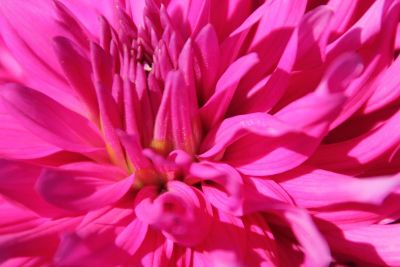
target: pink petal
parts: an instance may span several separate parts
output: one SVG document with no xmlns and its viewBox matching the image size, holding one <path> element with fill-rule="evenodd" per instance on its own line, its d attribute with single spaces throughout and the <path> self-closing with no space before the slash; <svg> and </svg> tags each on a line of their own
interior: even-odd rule
<svg viewBox="0 0 400 267">
<path fill-rule="evenodd" d="M 247 263 L 252 266 L 260 266 L 264 267 L 271 266 L 278 266 L 280 261 L 277 256 L 278 251 L 277 250 L 276 240 L 271 229 L 260 214 L 253 214 L 243 218 L 246 229 L 248 243 L 247 243 L 250 248 L 246 260 Z"/>
<path fill-rule="evenodd" d="M 303 17 L 298 29 L 299 39 L 299 44 L 296 61 L 295 69 L 300 69 L 309 68 L 321 64 L 324 59 L 325 55 L 325 47 L 327 43 L 330 32 L 330 25 L 331 19 L 333 15 L 333 11 L 329 8 L 325 6 L 322 6 L 312 10 Z"/>
<path fill-rule="evenodd" d="M 7 22 L 0 20 L 0 25 L 2 36 L 7 46 L 15 58 L 20 64 L 23 69 L 24 81 L 27 85 L 35 88 L 39 91 L 62 103 L 70 109 L 82 114 L 86 113 L 85 107 L 81 105 L 68 87 L 66 81 L 48 65 L 38 55 L 34 53 L 29 46 Z M 59 66 L 56 61 L 53 66 Z M 28 73 L 30 75 L 24 75 Z"/>
<path fill-rule="evenodd" d="M 212 227 L 205 244 L 203 245 L 206 258 L 206 263 L 216 266 L 242 266 L 244 263 L 246 248 L 246 233 L 244 229 L 243 221 L 235 216 L 225 213 L 222 211 L 218 211 L 215 216 L 216 216 Z"/>
<path fill-rule="evenodd" d="M 137 219 L 134 219 L 129 225 L 125 227 L 123 231 L 119 234 L 115 241 L 115 244 L 119 247 L 123 248 L 126 251 L 131 255 L 134 255 L 136 252 L 140 247 L 144 241 L 145 238 L 147 234 L 147 231 L 148 225 L 144 223 Z"/>
<path fill-rule="evenodd" d="M 210 8 L 210 18 L 211 24 L 213 24 L 218 34 L 220 40 L 223 40 L 233 31 L 250 15 L 252 7 L 252 1 L 248 0 L 224 0 L 216 2 L 211 1 Z"/>
<path fill-rule="evenodd" d="M 330 8 L 334 11 L 333 13 L 331 25 L 332 25 L 332 29 L 336 35 L 342 34 L 346 29 L 351 22 L 351 18 L 352 19 L 355 12 L 355 10 L 360 1 L 346 1 L 334 0 L 330 0 L 327 5 Z"/>
<path fill-rule="evenodd" d="M 55 71 L 53 76 L 57 76 L 61 72 L 54 53 L 52 53 L 52 38 L 61 34 L 68 35 L 56 22 L 52 16 L 54 13 L 53 7 L 50 1 L 43 1 L 39 3 L 30 0 L 22 2 L 12 1 L 7 0 L 2 2 L 0 9 L 2 16 L 10 25 L 22 39 L 30 48 L 31 52 L 41 59 L 44 66 L 50 67 L 50 72 Z M 22 61 L 18 62 L 25 62 L 21 57 Z"/>
<path fill-rule="evenodd" d="M 132 208 L 132 203 L 128 202 L 121 201 L 118 205 L 114 205 L 107 206 L 91 211 L 87 212 L 82 219 L 80 223 L 76 228 L 76 232 L 80 237 L 84 238 L 109 232 L 119 233 L 131 220 L 135 218 L 134 211 Z"/>
<path fill-rule="evenodd" d="M 398 224 L 392 225 L 372 225 L 352 230 L 344 231 L 333 230 L 328 232 L 323 232 L 334 253 L 338 254 L 345 259 L 349 259 L 360 264 L 386 266 L 396 266 L 400 264 L 400 259 L 398 251 L 398 247 L 400 246 L 398 237 L 400 229 Z"/>
<path fill-rule="evenodd" d="M 400 81 L 395 74 L 399 72 L 400 66 L 400 57 L 397 57 L 396 59 L 382 75 L 378 78 L 378 82 L 374 85 L 376 86 L 374 92 L 368 100 L 365 107 L 365 112 L 370 113 L 376 111 L 385 106 L 393 103 L 400 98 Z"/>
<path fill-rule="evenodd" d="M 28 88 L 18 85 L 9 84 L 3 87 L 0 91 L 2 104 L 8 113 L 14 117 L 24 128 L 36 135 L 41 137 L 45 141 L 69 151 L 86 152 L 97 151 L 101 152 L 102 140 L 97 131 L 90 123 L 87 119 L 62 106 L 43 94 Z"/>
<path fill-rule="evenodd" d="M 359 78 L 349 85 L 348 92 L 349 98 L 340 115 L 331 126 L 332 129 L 343 122 L 358 110 L 373 93 L 374 85 L 368 85 L 370 78 L 375 76 L 390 64 L 393 62 L 393 39 L 392 37 L 396 30 L 398 16 L 400 9 L 400 5 L 392 5 L 385 16 L 381 19 L 385 26 L 382 30 L 376 37 L 375 50 L 364 52 L 369 54 L 373 53 L 367 57 L 373 58 L 366 66 L 364 73 Z"/>
<path fill-rule="evenodd" d="M 207 233 L 210 226 L 210 218 L 206 208 L 206 203 L 201 193 L 181 182 L 177 181 L 172 181 L 168 183 L 168 192 L 162 194 L 152 201 L 150 199 L 146 199 L 137 205 L 135 209 L 136 214 L 141 221 L 161 230 L 164 235 L 169 239 L 185 246 L 192 246 L 203 242 L 205 237 L 204 233 Z"/>
<path fill-rule="evenodd" d="M 400 121 L 400 112 L 397 112 L 386 122 L 374 131 L 368 132 L 355 138 L 341 142 L 330 144 L 324 144 L 319 147 L 311 159 L 311 163 L 324 169 L 339 170 L 363 171 L 364 167 L 363 166 L 377 159 L 386 152 L 393 148 L 398 144 L 400 137 L 396 131 Z M 349 159 L 356 159 L 356 161 Z"/>
<path fill-rule="evenodd" d="M 249 45 L 248 51 L 254 51 L 258 52 L 262 61 L 266 61 L 265 65 L 263 65 L 263 70 L 266 71 L 270 69 L 273 65 L 277 63 L 295 26 L 300 22 L 300 20 L 304 13 L 306 5 L 306 1 L 302 0 L 297 0 L 293 2 L 274 1 L 270 3 L 258 25 L 257 29 Z"/>
<path fill-rule="evenodd" d="M 101 235 L 86 237 L 81 237 L 75 233 L 66 234 L 62 237 L 61 242 L 54 257 L 54 261 L 57 266 L 69 266 L 79 264 L 79 266 L 88 266 L 95 265 L 101 267 L 112 266 L 116 266 L 127 263 L 129 259 L 127 254 L 123 251 L 115 246 L 110 240 L 114 237 L 112 233 L 108 232 Z"/>
<path fill-rule="evenodd" d="M 206 181 L 215 183 L 217 186 L 205 184 L 202 185 L 202 189 L 206 198 L 211 204 L 219 209 L 232 214 L 242 214 L 242 204 L 244 195 L 243 194 L 243 180 L 239 173 L 232 167 L 226 164 L 203 161 L 203 162 L 197 164 L 193 163 L 190 167 L 189 171 L 191 176 L 187 178 L 186 182 L 193 183 L 200 181 Z"/>
<path fill-rule="evenodd" d="M 68 215 L 65 211 L 54 207 L 45 202 L 34 188 L 41 171 L 41 168 L 23 163 L 0 160 L 0 191 L 1 195 L 20 205 L 45 217 L 56 217 Z"/>
<path fill-rule="evenodd" d="M 227 111 L 232 98 L 238 85 L 240 81 L 244 76 L 258 61 L 258 56 L 254 53 L 242 57 L 237 60 L 232 64 L 228 68 L 222 75 L 218 81 L 216 87 L 215 91 L 211 98 L 207 102 L 201 109 L 200 112 L 203 122 L 206 128 L 210 128 L 223 119 L 226 111 Z"/>
<path fill-rule="evenodd" d="M 241 115 L 225 119 L 219 126 L 212 129 L 204 140 L 201 149 L 204 152 L 199 156 L 205 159 L 213 157 L 220 157 L 220 154 L 231 144 L 243 137 L 249 134 L 254 134 L 259 136 L 272 137 L 278 137 L 283 135 L 289 133 L 292 129 L 282 122 L 271 115 L 264 113 L 250 113 L 252 114 Z"/>
<path fill-rule="evenodd" d="M 297 239 L 301 245 L 305 258 L 302 266 L 328 266 L 331 261 L 330 249 L 327 243 L 322 236 L 318 231 L 311 218 L 305 211 L 298 209 L 293 209 L 285 211 L 284 215 L 287 219 Z"/>
<path fill-rule="evenodd" d="M 382 177 L 356 178 L 318 169 L 302 167 L 280 176 L 277 176 L 275 180 L 285 189 L 299 206 L 306 208 L 313 208 L 334 206 L 336 204 L 358 202 L 378 205 L 383 203 L 386 197 L 394 191 L 400 184 L 400 176 L 394 177 Z"/>
<path fill-rule="evenodd" d="M 274 115 L 276 118 L 293 127 L 293 131 L 287 134 L 274 138 L 255 135 L 248 135 L 231 144 L 225 152 L 223 160 L 234 166 L 242 173 L 248 175 L 269 175 L 283 172 L 297 166 L 303 162 L 312 154 L 319 144 L 323 137 L 327 134 L 329 125 L 334 120 L 344 104 L 345 97 L 342 92 L 347 84 L 359 74 L 360 70 L 360 65 L 359 58 L 355 55 L 349 54 L 338 59 L 331 67 L 328 71 L 325 78 L 315 92 L 308 95 L 292 103 Z M 346 72 L 342 71 L 342 66 L 346 66 Z M 318 113 L 314 112 L 316 108 L 320 111 Z M 250 151 L 248 147 L 254 147 Z M 297 119 L 301 116 L 302 120 Z"/>
<path fill-rule="evenodd" d="M 120 170 L 115 167 L 108 167 L 105 165 L 101 165 L 90 163 L 81 163 L 83 164 L 69 165 L 61 169 L 46 169 L 39 178 L 36 185 L 37 190 L 46 201 L 56 206 L 67 210 L 76 211 L 87 211 L 102 207 L 115 202 L 122 198 L 128 191 L 131 187 L 133 182 L 133 175 L 123 179 L 124 175 Z"/>
<path fill-rule="evenodd" d="M 199 93 L 200 97 L 205 101 L 212 95 L 215 83 L 218 76 L 220 52 L 218 38 L 214 28 L 211 24 L 207 24 L 199 33 L 196 37 L 194 44 L 195 50 L 197 54 L 198 63 L 200 68 L 200 82 L 202 83 L 201 90 Z"/>
<path fill-rule="evenodd" d="M 99 103 L 100 117 L 100 124 L 104 137 L 106 145 L 107 150 L 110 156 L 113 163 L 123 168 L 126 168 L 126 165 L 123 150 L 117 135 L 116 129 L 121 128 L 122 124 L 118 112 L 118 107 L 113 98 L 109 90 L 100 82 L 96 84 L 96 90 L 97 98 Z"/>
<path fill-rule="evenodd" d="M 79 97 L 87 106 L 89 115 L 92 119 L 96 120 L 98 115 L 98 109 L 94 87 L 91 78 L 91 71 L 90 62 L 82 54 L 77 46 L 69 39 L 62 37 L 56 37 L 54 40 L 54 49 L 62 69 L 71 86 L 76 90 L 76 93 Z"/>
<path fill-rule="evenodd" d="M 174 148 L 184 150 L 191 154 L 193 154 L 197 145 L 199 133 L 197 131 L 195 107 L 196 105 L 189 92 L 190 88 L 185 82 L 183 74 L 179 71 L 170 72 L 166 81 L 166 87 L 160 109 L 157 115 L 154 132 L 154 139 L 153 143 L 158 150 L 163 151 L 167 149 L 169 144 L 172 142 Z M 182 86 L 184 86 L 185 90 L 182 90 Z M 183 92 L 187 92 L 186 93 L 182 95 Z"/>
<path fill-rule="evenodd" d="M 107 90 L 111 90 L 112 86 L 112 79 L 113 81 L 111 58 L 107 51 L 105 51 L 97 44 L 92 42 L 90 48 L 90 57 L 93 71 L 94 79 L 95 84 L 101 83 Z"/>
<path fill-rule="evenodd" d="M 7 114 L 0 110 L 0 157 L 7 159 L 27 159 L 40 158 L 61 151 L 61 149 L 46 142 L 34 135 L 23 127 L 11 116 Z"/>
</svg>

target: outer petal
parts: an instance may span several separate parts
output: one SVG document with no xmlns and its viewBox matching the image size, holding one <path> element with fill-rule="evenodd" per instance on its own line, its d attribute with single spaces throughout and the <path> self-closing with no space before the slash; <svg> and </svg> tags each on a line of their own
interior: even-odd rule
<svg viewBox="0 0 400 267">
<path fill-rule="evenodd" d="M 356 178 L 322 170 L 305 167 L 300 167 L 281 176 L 277 176 L 274 180 L 278 182 L 293 198 L 297 205 L 307 208 L 313 208 L 324 207 L 342 203 L 348 203 L 357 202 L 380 205 L 388 195 L 396 189 L 400 184 L 400 175 L 392 177 L 384 177 Z"/>
<path fill-rule="evenodd" d="M 331 261 L 330 249 L 327 243 L 317 229 L 311 218 L 305 211 L 298 209 L 293 209 L 284 211 L 284 215 L 289 222 L 294 233 L 302 247 L 303 252 L 305 257 L 303 265 L 311 267 L 314 266 L 328 266 Z"/>
<path fill-rule="evenodd" d="M 297 166 L 303 162 L 312 154 L 328 131 L 328 128 L 340 111 L 344 102 L 345 98 L 343 91 L 347 84 L 359 74 L 361 65 L 358 56 L 350 54 L 338 59 L 331 67 L 327 73 L 325 78 L 315 92 L 308 95 L 292 103 L 274 115 L 275 117 L 296 129 L 285 135 L 275 138 L 265 138 L 261 136 L 251 135 L 247 135 L 229 146 L 225 152 L 223 160 L 238 168 L 239 171 L 247 175 L 268 175 L 283 172 Z M 346 73 L 341 69 L 346 67 Z M 320 112 L 315 112 L 316 108 Z"/>
<path fill-rule="evenodd" d="M 27 130 L 16 120 L 11 116 L 2 110 L 3 109 L 0 105 L 0 157 L 7 159 L 31 159 L 43 157 L 61 151 L 61 149 L 44 141 Z"/>
<path fill-rule="evenodd" d="M 36 91 L 19 85 L 9 84 L 0 90 L 1 101 L 7 113 L 11 115 L 28 130 L 37 136 L 39 136 L 44 140 L 59 147 L 69 151 L 86 152 L 101 151 L 102 141 L 100 135 L 89 121 L 83 117 L 64 107 L 50 98 Z"/>
<path fill-rule="evenodd" d="M 24 70 L 24 83 L 35 88 L 69 107 L 73 110 L 80 113 L 85 114 L 85 109 L 77 100 L 61 74 L 62 72 L 52 48 L 52 38 L 61 35 L 74 39 L 60 24 L 56 22 L 55 9 L 51 0 L 45 0 L 38 3 L 32 0 L 24 1 L 19 0 L 15 1 L 9 1 L 7 0 L 2 2 L 0 9 L 1 16 L 0 23 L 1 33 L 7 45 Z"/>
<path fill-rule="evenodd" d="M 18 203 L 28 211 L 28 209 L 44 217 L 59 217 L 69 215 L 64 211 L 54 207 L 45 202 L 35 189 L 34 186 L 41 172 L 41 168 L 23 163 L 0 160 L 0 194 L 5 197 L 10 201 Z"/>
<path fill-rule="evenodd" d="M 200 112 L 204 125 L 208 128 L 213 126 L 224 118 L 225 113 L 228 109 L 229 105 L 237 87 L 240 81 L 249 70 L 258 62 L 258 58 L 257 54 L 253 53 L 242 57 L 237 60 L 233 63 L 228 68 L 220 78 L 217 83 L 216 87 L 215 92 L 212 96 L 202 108 Z"/>
<path fill-rule="evenodd" d="M 333 230 L 324 232 L 324 234 L 328 242 L 334 253 L 345 260 L 355 261 L 360 264 L 386 266 L 398 266 L 400 263 L 400 257 L 398 249 L 400 245 L 398 236 L 400 232 L 400 227 L 396 224 L 392 225 L 373 225 L 346 231 Z"/>
<path fill-rule="evenodd" d="M 398 112 L 382 125 L 376 129 L 354 138 L 341 142 L 330 144 L 324 144 L 319 147 L 309 162 L 315 165 L 325 169 L 357 172 L 361 172 L 365 170 L 365 164 L 372 162 L 382 156 L 385 152 L 389 151 L 397 146 L 400 140 L 400 135 L 396 129 L 398 129 L 400 124 L 400 112 Z"/>
</svg>

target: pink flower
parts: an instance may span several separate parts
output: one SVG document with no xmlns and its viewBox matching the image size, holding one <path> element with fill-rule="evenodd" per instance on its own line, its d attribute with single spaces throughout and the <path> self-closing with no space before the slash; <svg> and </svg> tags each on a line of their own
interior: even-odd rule
<svg viewBox="0 0 400 267">
<path fill-rule="evenodd" d="M 323 1 L 313 0 L 194 0 L 190 1 L 172 0 L 52 0 L 0 0 L 0 266 L 323 266 L 347 264 L 400 266 L 400 224 L 400 198 L 400 74 L 400 33 L 398 29 L 400 0 Z"/>
</svg>

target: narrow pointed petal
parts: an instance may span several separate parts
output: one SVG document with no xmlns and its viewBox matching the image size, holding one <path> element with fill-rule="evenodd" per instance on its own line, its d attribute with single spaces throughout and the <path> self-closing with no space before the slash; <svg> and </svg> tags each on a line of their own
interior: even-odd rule
<svg viewBox="0 0 400 267">
<path fill-rule="evenodd" d="M 195 153 L 197 146 L 197 142 L 196 138 L 199 134 L 194 132 L 196 129 L 197 112 L 196 105 L 193 101 L 192 95 L 189 91 L 189 87 L 186 83 L 183 75 L 180 71 L 170 72 L 167 78 L 166 87 L 161 105 L 156 120 L 154 138 L 153 144 L 157 145 L 163 143 L 165 147 L 172 143 L 174 148 L 184 150 L 191 154 Z"/>
<path fill-rule="evenodd" d="M 385 106 L 393 103 L 400 98 L 400 79 L 394 74 L 400 72 L 400 57 L 397 57 L 391 66 L 383 73 L 381 77 L 377 78 L 380 80 L 374 85 L 376 86 L 374 92 L 368 100 L 365 107 L 365 113 L 370 113 L 376 111 Z M 400 37 L 400 34 L 396 35 Z"/>
<path fill-rule="evenodd" d="M 139 249 L 143 242 L 147 234 L 147 230 L 148 226 L 146 223 L 144 223 L 137 219 L 134 219 L 117 237 L 115 241 L 115 244 L 120 247 L 127 251 L 130 255 L 134 255 L 138 249 Z"/>
<path fill-rule="evenodd" d="M 73 42 L 66 38 L 62 37 L 55 37 L 54 40 L 54 46 L 55 52 L 65 75 L 72 87 L 76 90 L 76 94 L 78 95 L 82 102 L 86 104 L 90 118 L 97 119 L 98 113 L 98 109 L 95 92 L 93 84 L 91 80 L 91 72 L 90 63 L 87 59 L 82 56 L 77 47 Z"/>
<path fill-rule="evenodd" d="M 333 11 L 329 8 L 325 6 L 323 6 L 313 10 L 304 16 L 299 26 L 299 48 L 297 53 L 296 62 L 295 68 L 303 69 L 312 67 L 317 66 L 322 63 L 325 57 L 325 50 L 331 30 L 330 22 L 333 15 Z"/>
<path fill-rule="evenodd" d="M 113 163 L 123 168 L 126 168 L 124 153 L 117 134 L 116 129 L 122 128 L 122 123 L 118 113 L 118 107 L 113 98 L 110 91 L 104 87 L 102 83 L 96 83 L 96 92 L 99 105 L 100 117 L 100 123 L 101 129 L 103 133 L 106 145 L 107 150 L 110 156 Z"/>
<path fill-rule="evenodd" d="M 297 239 L 302 246 L 302 250 L 305 258 L 303 264 L 305 266 L 328 266 L 332 260 L 329 247 L 327 243 L 324 239 L 309 215 L 308 215 L 306 211 L 298 209 L 292 209 L 287 211 L 283 214 L 288 220 L 295 235 Z"/>
<path fill-rule="evenodd" d="M 221 121 L 222 121 L 232 99 L 236 89 L 240 81 L 251 69 L 259 60 L 257 54 L 253 53 L 247 55 L 240 58 L 231 65 L 228 68 L 220 78 L 217 83 L 215 91 L 211 98 L 207 102 L 201 109 L 201 114 L 202 120 L 206 128 L 210 128 Z"/>
<path fill-rule="evenodd" d="M 211 24 L 207 24 L 199 33 L 196 37 L 194 44 L 195 50 L 197 54 L 198 63 L 200 68 L 200 74 L 201 90 L 199 91 L 199 95 L 203 101 L 207 101 L 212 94 L 217 77 L 219 68 L 220 51 L 217 34 Z"/>
</svg>

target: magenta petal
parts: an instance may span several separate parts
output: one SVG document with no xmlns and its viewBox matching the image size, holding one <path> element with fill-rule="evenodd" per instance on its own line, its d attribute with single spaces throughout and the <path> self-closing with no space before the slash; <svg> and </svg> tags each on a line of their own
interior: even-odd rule
<svg viewBox="0 0 400 267">
<path fill-rule="evenodd" d="M 310 216 L 305 211 L 298 209 L 292 209 L 284 212 L 284 216 L 287 218 L 296 237 L 299 242 L 302 246 L 305 259 L 304 258 L 303 266 L 327 266 L 331 262 L 331 258 L 329 246 L 322 236 L 313 222 Z"/>
<path fill-rule="evenodd" d="M 365 107 L 365 112 L 368 113 L 373 112 L 380 109 L 387 105 L 394 103 L 400 98 L 400 81 L 395 74 L 400 71 L 400 58 L 398 57 L 389 68 L 384 71 L 374 86 L 376 86 L 374 92 L 368 100 Z M 400 37 L 400 34 L 396 35 Z"/>
<path fill-rule="evenodd" d="M 207 102 L 201 109 L 200 111 L 203 123 L 208 128 L 210 128 L 222 120 L 225 113 L 228 109 L 229 105 L 237 87 L 240 81 L 244 76 L 259 60 L 257 54 L 253 53 L 247 55 L 240 58 L 231 65 L 228 68 L 220 78 L 217 83 L 215 91 L 211 98 Z"/>
<path fill-rule="evenodd" d="M 202 158 L 206 158 L 217 157 L 231 144 L 250 133 L 260 136 L 271 137 L 277 137 L 289 133 L 292 129 L 283 122 L 268 114 L 264 113 L 251 113 L 251 114 L 235 116 L 224 120 L 219 126 L 212 129 L 203 142 L 202 149 L 203 153 L 199 156 Z"/>
<path fill-rule="evenodd" d="M 361 68 L 359 57 L 353 54 L 347 54 L 340 58 L 332 64 L 325 77 L 315 92 L 301 98 L 282 109 L 273 116 L 277 119 L 290 126 L 293 130 L 287 134 L 274 138 L 255 135 L 248 135 L 231 144 L 226 150 L 223 159 L 225 161 L 236 167 L 242 173 L 248 175 L 255 175 L 259 176 L 280 173 L 295 167 L 304 162 L 315 150 L 328 131 L 329 126 L 339 113 L 344 103 L 346 98 L 343 91 L 346 85 L 359 74 Z M 342 71 L 343 66 L 349 71 Z M 319 110 L 318 114 L 314 111 Z M 247 149 L 250 147 L 254 149 Z"/>
<path fill-rule="evenodd" d="M 329 8 L 325 6 L 316 8 L 304 16 L 300 24 L 298 32 L 299 36 L 299 43 L 295 69 L 304 69 L 311 68 L 320 64 L 321 64 L 325 57 L 325 49 L 331 29 L 330 23 L 334 12 Z"/>
<path fill-rule="evenodd" d="M 76 211 L 87 211 L 102 207 L 115 202 L 122 198 L 130 188 L 133 182 L 133 175 L 123 179 L 123 172 L 114 167 L 108 167 L 91 163 L 85 163 L 84 165 L 80 164 L 76 165 L 66 166 L 62 169 L 48 169 L 43 172 L 39 178 L 36 185 L 38 191 L 46 201 L 56 206 L 67 210 Z"/>
<path fill-rule="evenodd" d="M 204 241 L 206 235 L 202 234 L 208 232 L 210 225 L 210 216 L 204 199 L 201 193 L 181 182 L 177 181 L 168 182 L 168 192 L 162 194 L 153 200 L 146 199 L 137 205 L 135 209 L 136 214 L 141 221 L 151 225 L 161 230 L 164 235 L 169 239 L 186 246 L 194 246 Z"/>
<path fill-rule="evenodd" d="M 242 204 L 244 196 L 243 180 L 240 174 L 232 167 L 226 164 L 216 163 L 205 161 L 199 164 L 192 164 L 189 169 L 193 181 L 187 180 L 187 182 L 195 182 L 199 181 L 215 183 L 216 186 L 204 183 L 202 186 L 203 191 L 206 198 L 211 204 L 219 209 L 232 214 L 243 214 L 243 209 Z M 224 190 L 220 190 L 221 187 Z"/>
<path fill-rule="evenodd" d="M 58 103 L 46 96 L 38 92 L 28 88 L 23 87 L 19 85 L 10 84 L 5 86 L 0 90 L 2 105 L 4 105 L 8 113 L 14 117 L 18 121 L 28 130 L 48 142 L 66 150 L 81 152 L 88 152 L 98 150 L 102 147 L 102 141 L 99 134 L 87 119 L 67 109 Z"/>
<path fill-rule="evenodd" d="M 281 176 L 277 176 L 275 180 L 285 189 L 299 206 L 306 208 L 328 207 L 336 204 L 357 202 L 377 205 L 381 204 L 389 194 L 399 187 L 400 183 L 400 176 L 390 177 L 382 177 L 356 178 L 322 170 L 303 167 L 287 173 Z"/>
<path fill-rule="evenodd" d="M 21 205 L 21 207 L 26 207 L 26 211 L 30 210 L 45 217 L 55 217 L 68 215 L 65 211 L 54 207 L 44 201 L 35 189 L 35 184 L 40 175 L 41 168 L 18 162 L 15 162 L 0 160 L 0 194 L 6 198 Z M 24 175 L 20 175 L 23 171 Z"/>
<path fill-rule="evenodd" d="M 60 151 L 61 149 L 49 143 L 44 141 L 40 138 L 33 134 L 27 130 L 10 115 L 0 110 L 0 157 L 8 159 L 30 159 L 43 157 Z"/>
<path fill-rule="evenodd" d="M 90 80 L 91 70 L 90 62 L 79 52 L 79 48 L 70 40 L 66 38 L 62 37 L 55 37 L 53 43 L 54 41 L 54 49 L 61 66 L 64 72 L 66 77 L 71 85 L 75 90 L 80 99 L 85 103 L 88 109 L 88 114 L 92 119 L 96 120 L 98 115 L 98 109 L 94 87 L 91 78 Z"/>
<path fill-rule="evenodd" d="M 147 234 L 147 230 L 148 226 L 146 223 L 144 223 L 137 219 L 134 219 L 117 237 L 115 241 L 115 244 L 120 247 L 127 251 L 129 254 L 134 255 L 137 250 L 139 249 L 143 242 Z"/>
<path fill-rule="evenodd" d="M 353 230 L 341 231 L 336 230 L 327 232 L 324 233 L 330 246 L 332 247 L 333 252 L 346 259 L 356 259 L 366 265 L 387 266 L 396 266 L 400 264 L 400 258 L 398 252 L 398 247 L 400 246 L 398 236 L 400 229 L 399 225 L 395 224 L 391 225 L 372 225 L 358 228 Z"/>
<path fill-rule="evenodd" d="M 219 65 L 220 51 L 219 44 L 216 32 L 211 24 L 207 24 L 199 33 L 196 37 L 194 44 L 195 50 L 197 57 L 200 70 L 201 80 L 202 85 L 201 90 L 199 93 L 200 97 L 204 100 L 208 100 L 212 94 L 217 77 L 219 69 Z"/>
<path fill-rule="evenodd" d="M 396 133 L 400 120 L 400 112 L 397 112 L 386 122 L 374 131 L 369 132 L 357 137 L 337 143 L 321 145 L 311 159 L 312 163 L 324 168 L 332 170 L 347 170 L 359 172 L 365 165 L 378 159 L 385 153 L 394 148 L 400 141 L 400 136 Z"/>
</svg>

